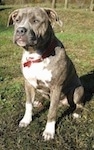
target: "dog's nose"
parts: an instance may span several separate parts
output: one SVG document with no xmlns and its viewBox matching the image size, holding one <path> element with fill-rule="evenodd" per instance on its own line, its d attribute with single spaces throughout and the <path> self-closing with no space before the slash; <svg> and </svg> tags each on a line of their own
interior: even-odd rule
<svg viewBox="0 0 94 150">
<path fill-rule="evenodd" d="M 16 35 L 20 35 L 23 36 L 27 31 L 28 30 L 24 27 L 19 27 L 16 32 L 18 34 Z"/>
</svg>

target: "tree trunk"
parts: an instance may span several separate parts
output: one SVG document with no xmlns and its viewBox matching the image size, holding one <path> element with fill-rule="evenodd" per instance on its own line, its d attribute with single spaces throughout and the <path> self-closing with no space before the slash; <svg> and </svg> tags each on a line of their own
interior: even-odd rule
<svg viewBox="0 0 94 150">
<path fill-rule="evenodd" d="M 56 0 L 52 0 L 52 8 L 56 8 Z"/>
<path fill-rule="evenodd" d="M 90 11 L 94 11 L 94 0 L 91 0 L 90 7 Z"/>
<path fill-rule="evenodd" d="M 69 8 L 68 7 L 68 0 L 65 0 L 65 9 Z"/>
</svg>

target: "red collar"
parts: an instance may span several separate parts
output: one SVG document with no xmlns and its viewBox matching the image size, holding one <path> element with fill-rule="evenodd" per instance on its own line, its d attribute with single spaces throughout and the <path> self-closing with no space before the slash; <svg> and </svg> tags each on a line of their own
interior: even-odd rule
<svg viewBox="0 0 94 150">
<path fill-rule="evenodd" d="M 32 63 L 36 63 L 40 62 L 44 59 L 50 55 L 55 48 L 57 44 L 56 40 L 54 39 L 50 44 L 46 50 L 43 54 L 41 58 L 39 59 L 34 60 L 32 59 L 26 60 L 28 61 L 24 63 L 23 66 L 26 67 L 30 67 Z"/>
<path fill-rule="evenodd" d="M 34 60 L 31 60 L 33 59 L 29 60 L 23 64 L 25 68 L 26 67 L 30 67 L 32 63 L 37 63 L 42 61 L 42 58 Z"/>
</svg>

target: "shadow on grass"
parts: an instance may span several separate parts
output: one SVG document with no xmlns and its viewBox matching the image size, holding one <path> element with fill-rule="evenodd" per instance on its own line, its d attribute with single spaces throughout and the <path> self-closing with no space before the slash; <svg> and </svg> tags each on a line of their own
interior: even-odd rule
<svg viewBox="0 0 94 150">
<path fill-rule="evenodd" d="M 11 9 L 13 7 L 2 7 L 1 6 L 0 11 L 8 10 L 6 9 Z"/>
<path fill-rule="evenodd" d="M 91 100 L 94 94 L 94 70 L 91 71 L 87 73 L 87 74 L 80 77 L 82 83 L 84 87 L 85 92 L 85 96 L 84 103 L 85 105 L 86 102 Z"/>
</svg>

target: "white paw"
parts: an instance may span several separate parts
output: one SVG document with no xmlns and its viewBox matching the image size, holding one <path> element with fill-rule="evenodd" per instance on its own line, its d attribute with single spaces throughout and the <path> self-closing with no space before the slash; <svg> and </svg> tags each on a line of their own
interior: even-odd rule
<svg viewBox="0 0 94 150">
<path fill-rule="evenodd" d="M 47 141 L 51 139 L 54 139 L 54 133 L 44 131 L 43 133 L 43 137 L 45 141 Z"/>
<path fill-rule="evenodd" d="M 26 108 L 24 116 L 22 120 L 20 121 L 19 126 L 20 127 L 27 127 L 27 125 L 29 125 L 32 120 L 32 104 L 30 103 L 26 103 Z"/>
<path fill-rule="evenodd" d="M 82 118 L 80 117 L 82 116 L 77 113 L 73 113 L 73 118 L 75 119 L 77 119 Z"/>
<path fill-rule="evenodd" d="M 20 127 L 27 127 L 30 123 L 32 120 L 33 119 L 28 119 L 24 118 L 20 121 L 19 126 Z"/>
<path fill-rule="evenodd" d="M 46 127 L 43 133 L 43 137 L 45 141 L 47 141 L 51 139 L 54 139 L 55 131 L 55 121 L 51 122 L 48 122 L 46 125 Z"/>
</svg>

